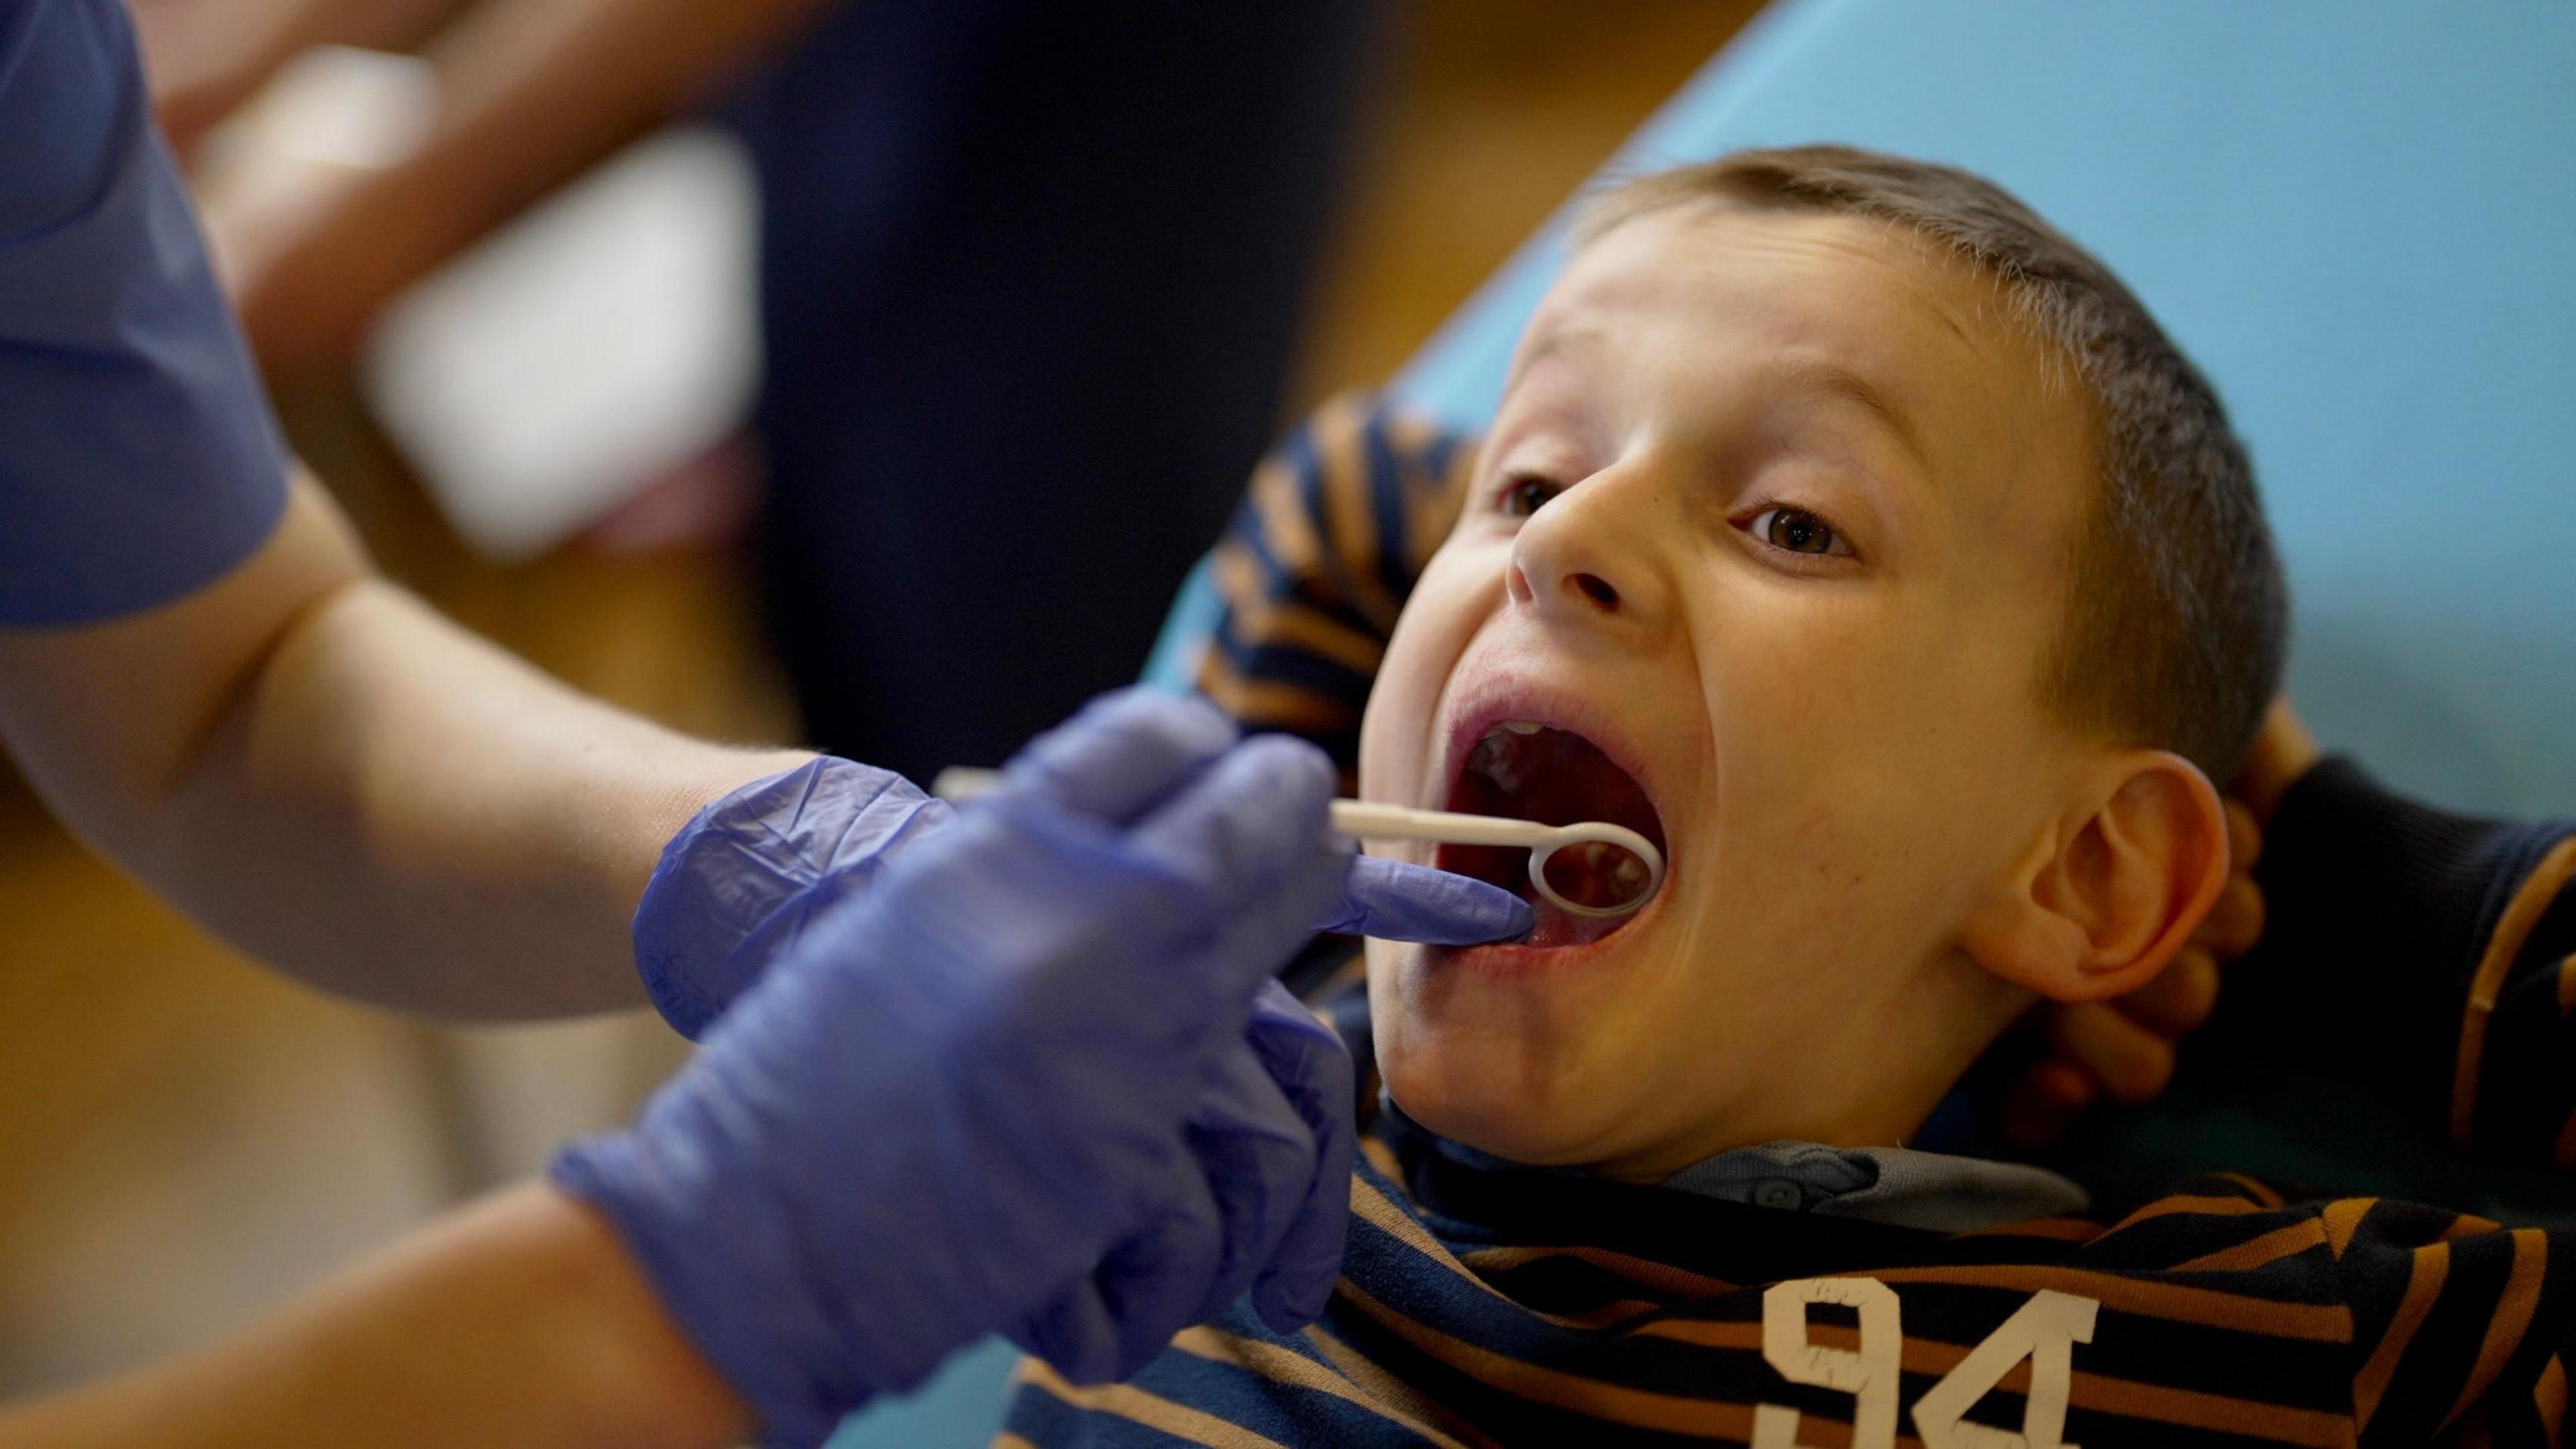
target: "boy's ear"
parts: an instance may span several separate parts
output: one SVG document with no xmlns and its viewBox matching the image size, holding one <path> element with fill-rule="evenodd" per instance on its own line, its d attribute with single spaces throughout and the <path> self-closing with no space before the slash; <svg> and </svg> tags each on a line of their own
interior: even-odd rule
<svg viewBox="0 0 2576 1449">
<path fill-rule="evenodd" d="M 2218 793 L 2197 766 L 2165 750 L 2128 750 L 2108 762 L 2089 794 L 2042 833 L 2027 853 L 1972 910 L 1960 938 L 1960 947 L 1993 974 L 2047 998 L 2067 1002 L 2098 1000 L 2123 994 L 2152 980 L 2190 936 L 2225 885 L 2229 867 L 2226 821 Z"/>
</svg>

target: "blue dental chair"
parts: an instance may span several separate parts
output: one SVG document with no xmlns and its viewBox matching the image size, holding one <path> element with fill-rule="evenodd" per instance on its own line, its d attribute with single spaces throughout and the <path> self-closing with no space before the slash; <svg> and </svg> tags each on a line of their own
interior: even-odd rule
<svg viewBox="0 0 2576 1449">
<path fill-rule="evenodd" d="M 2075 5 L 2046 0 L 1779 0 L 1653 118 L 1611 167 L 1633 173 L 1749 145 L 1835 140 L 1963 164 L 2011 188 L 2118 270 L 2212 377 L 2249 442 L 2289 567 L 2297 619 L 2290 684 L 2314 728 L 2396 785 L 2452 806 L 2530 815 L 2576 810 L 2576 235 L 2576 6 L 2489 0 L 2440 6 L 2395 0 L 2250 5 L 2231 0 Z M 2079 1133 L 2063 1164 L 2087 1179 L 2160 1178 L 2222 1160 L 2259 1163 L 2277 1175 L 2431 1197 L 2508 1216 L 2576 1212 L 2576 1192 L 2552 1177 L 2470 1171 L 2324 1083 L 2187 1069 L 2165 1102 Z M 1474 429 L 1491 414 L 1519 328 L 1561 260 L 1561 223 L 1550 223 L 1451 321 L 1392 385 L 1397 394 L 1450 423 Z M 983 1444 L 994 1426 L 1008 1352 L 989 1344 L 965 1354 L 921 1394 L 852 1419 L 835 1449 Z M 1185 587 L 1147 677 L 1185 686 L 1218 607 L 1203 575 Z"/>
</svg>

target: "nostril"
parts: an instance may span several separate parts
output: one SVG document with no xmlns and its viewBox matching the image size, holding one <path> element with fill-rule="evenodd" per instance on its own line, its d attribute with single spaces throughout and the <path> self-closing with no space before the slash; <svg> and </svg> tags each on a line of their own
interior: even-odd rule
<svg viewBox="0 0 2576 1449">
<path fill-rule="evenodd" d="M 1580 573 L 1570 576 L 1567 582 L 1598 606 L 1606 610 L 1615 609 L 1619 603 L 1619 593 L 1609 582 L 1594 574 Z"/>
</svg>

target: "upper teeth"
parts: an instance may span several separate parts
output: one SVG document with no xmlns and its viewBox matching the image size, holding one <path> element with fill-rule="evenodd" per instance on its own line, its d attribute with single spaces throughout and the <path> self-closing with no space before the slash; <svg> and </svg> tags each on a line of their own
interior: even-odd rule
<svg viewBox="0 0 2576 1449">
<path fill-rule="evenodd" d="M 1526 784 L 1527 772 L 1522 757 L 1523 751 L 1513 740 L 1534 735 L 1545 726 L 1525 721 L 1503 721 L 1487 732 L 1478 742 L 1471 753 L 1469 768 L 1489 779 L 1505 791 L 1517 792 Z"/>
</svg>

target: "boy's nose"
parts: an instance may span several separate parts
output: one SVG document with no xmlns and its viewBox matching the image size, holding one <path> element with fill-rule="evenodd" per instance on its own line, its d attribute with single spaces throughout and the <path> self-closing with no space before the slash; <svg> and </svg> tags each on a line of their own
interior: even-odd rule
<svg viewBox="0 0 2576 1449">
<path fill-rule="evenodd" d="M 1656 627 L 1663 616 L 1665 592 L 1647 541 L 1639 536 L 1643 499 L 1615 497 L 1624 491 L 1609 474 L 1599 474 L 1563 492 L 1532 513 L 1517 535 L 1505 584 L 1510 601 L 1559 621 L 1580 626 L 1615 625 L 1633 629 Z"/>
</svg>

